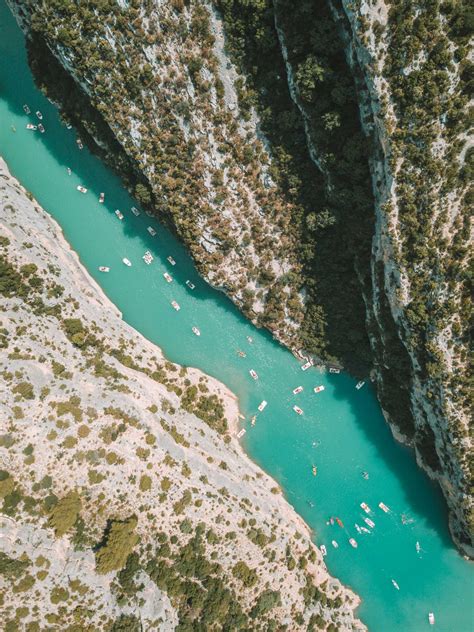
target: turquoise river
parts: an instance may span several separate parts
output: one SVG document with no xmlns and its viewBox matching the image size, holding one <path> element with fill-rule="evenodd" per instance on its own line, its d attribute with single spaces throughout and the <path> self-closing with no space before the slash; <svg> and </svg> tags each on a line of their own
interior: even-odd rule
<svg viewBox="0 0 474 632">
<path fill-rule="evenodd" d="M 199 279 L 189 256 L 168 231 L 143 213 L 137 218 L 130 211 L 133 202 L 117 177 L 85 149 L 78 150 L 75 133 L 61 124 L 57 111 L 35 87 L 27 63 L 23 36 L 2 0 L 0 10 L 0 151 L 12 172 L 58 222 L 86 268 L 122 312 L 125 320 L 162 348 L 171 361 L 198 368 L 224 382 L 238 395 L 242 413 L 249 419 L 263 398 L 269 403 L 253 428 L 247 421 L 243 444 L 248 454 L 281 484 L 287 498 L 313 529 L 317 545 L 326 544 L 328 570 L 363 598 L 358 614 L 373 632 L 429 630 L 428 611 L 436 613 L 435 631 L 466 632 L 473 629 L 473 568 L 455 550 L 448 532 L 446 507 L 439 491 L 416 466 L 412 453 L 394 441 L 370 385 L 356 391 L 354 380 L 344 374 L 330 375 L 313 368 L 303 373 L 297 360 L 267 335 L 250 325 L 224 296 Z M 369 533 L 358 533 L 354 523 L 366 527 L 360 502 L 368 503 L 375 526 Z M 35 110 L 42 110 L 45 134 L 26 130 L 27 121 L 36 122 Z M 141 257 L 148 248 L 156 259 L 148 267 Z M 345 527 L 328 524 L 329 516 L 339 516 Z M 296 402 L 305 412 L 300 418 L 291 408 Z M 156 228 L 158 235 L 151 238 L 146 229 L 150 224 Z M 175 280 L 168 285 L 162 276 L 167 270 Z M 98 272 L 99 265 L 111 266 L 109 275 Z M 89 188 L 84 196 L 75 189 L 79 183 Z M 182 308 L 176 313 L 169 304 L 174 298 Z M 294 397 L 291 389 L 302 384 L 304 391 Z M 202 331 L 199 339 L 190 331 L 193 324 Z M 314 394 L 314 385 L 325 385 L 324 393 Z M 381 500 L 391 509 L 387 514 L 378 508 Z M 197 285 L 193 292 L 185 286 L 186 278 Z M 252 367 L 260 374 L 257 382 L 248 373 Z M 119 208 L 125 216 L 121 223 L 113 212 Z M 33 113 L 28 117 L 21 107 L 28 103 Z M 355 537 L 359 548 L 353 549 L 347 539 Z M 100 191 L 106 194 L 105 204 L 98 204 Z M 125 256 L 134 264 L 129 268 L 121 263 Z M 171 254 L 177 262 L 173 268 L 166 259 Z M 237 348 L 246 351 L 245 359 L 236 355 Z M 317 465 L 317 477 L 312 476 L 312 464 Z M 337 549 L 330 544 L 333 539 L 340 543 Z"/>
</svg>

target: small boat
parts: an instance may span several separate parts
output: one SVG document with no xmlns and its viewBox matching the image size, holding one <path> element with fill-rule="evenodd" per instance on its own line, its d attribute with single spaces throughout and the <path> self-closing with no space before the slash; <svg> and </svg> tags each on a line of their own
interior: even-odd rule
<svg viewBox="0 0 474 632">
<path fill-rule="evenodd" d="M 390 509 L 382 502 L 380 502 L 378 506 L 379 506 L 379 508 L 383 510 L 385 513 L 389 513 L 390 511 Z"/>
<path fill-rule="evenodd" d="M 11 125 L 11 128 L 12 132 L 16 132 L 17 131 L 15 126 L 13 125 Z"/>
<path fill-rule="evenodd" d="M 356 530 L 360 535 L 362 532 L 361 527 L 356 523 L 354 524 L 356 525 L 354 525 L 356 529 Z"/>
<path fill-rule="evenodd" d="M 322 545 L 319 547 L 323 557 L 325 557 L 327 554 L 327 550 L 325 546 L 326 545 Z"/>
<path fill-rule="evenodd" d="M 99 196 L 99 203 L 104 203 L 105 199 L 105 195 L 102 191 Z"/>
<path fill-rule="evenodd" d="M 70 130 L 72 129 L 72 125 L 70 123 L 66 123 L 66 127 L 69 131 Z"/>
<path fill-rule="evenodd" d="M 267 405 L 267 401 L 265 400 L 261 400 L 263 401 L 259 404 L 258 409 L 261 413 L 265 409 Z"/>
<path fill-rule="evenodd" d="M 360 505 L 360 506 L 366 513 L 370 513 L 371 512 L 370 508 L 365 502 L 361 502 Z"/>
<path fill-rule="evenodd" d="M 87 194 L 88 189 L 82 186 L 83 185 L 79 185 L 76 187 L 78 191 L 85 194 L 86 192 Z"/>
<path fill-rule="evenodd" d="M 415 545 L 416 551 L 418 553 L 422 552 L 421 551 L 421 546 L 418 540 Z"/>
<path fill-rule="evenodd" d="M 361 533 L 370 534 L 371 532 L 370 530 L 365 527 L 360 527 L 360 531 Z"/>
<path fill-rule="evenodd" d="M 76 141 L 76 143 L 79 149 L 82 150 L 83 148 L 83 144 L 80 138 L 77 138 Z"/>
<path fill-rule="evenodd" d="M 135 207 L 133 206 L 131 207 L 131 211 L 135 216 L 139 216 L 140 215 L 140 211 Z"/>
<path fill-rule="evenodd" d="M 317 468 L 314 464 L 312 467 L 312 472 L 313 476 L 316 476 L 317 474 Z"/>
<path fill-rule="evenodd" d="M 171 304 L 173 308 L 177 311 L 181 310 L 180 309 L 180 307 L 178 303 L 174 300 L 170 302 L 172 303 Z"/>
<path fill-rule="evenodd" d="M 326 522 L 327 525 L 334 525 L 334 518 L 332 517 L 330 517 L 329 521 Z"/>
<path fill-rule="evenodd" d="M 337 541 L 333 540 L 331 541 L 333 542 L 331 542 L 333 546 L 333 547 L 337 549 L 339 545 L 338 545 Z"/>
<path fill-rule="evenodd" d="M 165 272 L 163 275 L 165 279 L 168 283 L 171 283 L 173 280 L 171 276 L 170 277 L 169 273 Z"/>
<path fill-rule="evenodd" d="M 246 356 L 245 352 L 241 351 L 242 350 L 237 350 L 237 353 L 239 357 L 245 358 Z"/>
<path fill-rule="evenodd" d="M 121 210 L 116 209 L 114 213 L 115 213 L 115 214 L 119 220 L 123 220 L 124 218 L 123 214 L 119 211 Z"/>
<path fill-rule="evenodd" d="M 293 409 L 298 415 L 302 415 L 303 414 L 303 410 L 302 409 L 295 405 L 294 407 L 293 405 Z"/>
<path fill-rule="evenodd" d="M 34 131 L 35 131 L 39 128 L 36 125 L 29 123 L 26 125 L 26 129 Z"/>
<path fill-rule="evenodd" d="M 307 501 L 308 506 L 312 508 L 314 508 L 315 504 L 314 506 L 314 502 L 310 501 Z"/>
<path fill-rule="evenodd" d="M 42 120 L 43 118 L 43 116 L 41 112 L 40 111 L 36 111 L 36 115 L 39 120 Z"/>
<path fill-rule="evenodd" d="M 252 369 L 250 369 L 249 372 L 251 376 L 254 380 L 258 380 L 258 374 Z"/>
<path fill-rule="evenodd" d="M 314 392 L 317 393 L 321 392 L 325 390 L 325 387 L 322 385 L 320 385 L 313 388 Z"/>
<path fill-rule="evenodd" d="M 247 336 L 247 340 L 251 345 L 253 342 L 253 338 L 251 336 Z"/>
<path fill-rule="evenodd" d="M 67 167 L 67 172 L 68 176 L 71 176 L 72 175 L 72 171 L 71 168 Z"/>
<path fill-rule="evenodd" d="M 331 367 L 329 370 L 330 373 L 334 374 L 338 374 L 340 373 L 340 369 L 338 368 Z"/>
<path fill-rule="evenodd" d="M 398 590 L 400 590 L 400 588 L 397 582 L 393 579 L 391 579 L 391 581 L 394 587 Z"/>
<path fill-rule="evenodd" d="M 172 258 L 174 257 L 169 256 L 168 255 L 167 260 L 170 264 L 174 266 L 175 264 L 176 266 L 176 261 Z"/>
<path fill-rule="evenodd" d="M 373 528 L 375 527 L 375 523 L 369 518 L 365 517 L 363 518 L 364 522 L 370 527 Z"/>
<path fill-rule="evenodd" d="M 435 617 L 433 612 L 430 612 L 428 615 L 429 624 L 432 625 L 436 624 L 435 623 Z"/>
<path fill-rule="evenodd" d="M 301 386 L 299 386 L 294 389 L 293 390 L 293 394 L 295 395 L 303 391 L 303 387 Z"/>
<path fill-rule="evenodd" d="M 101 266 L 97 269 L 99 269 L 99 271 L 104 272 L 109 272 L 110 270 L 110 268 L 106 266 Z"/>
<path fill-rule="evenodd" d="M 38 131 L 39 129 L 40 133 L 44 133 L 45 131 L 45 130 L 44 126 L 40 123 L 38 125 Z"/>
<path fill-rule="evenodd" d="M 416 521 L 413 518 L 406 514 L 402 514 L 401 517 L 401 521 L 403 525 L 407 525 L 412 524 Z"/>
<path fill-rule="evenodd" d="M 350 537 L 349 542 L 353 548 L 357 548 L 358 546 L 358 545 L 355 539 Z"/>
<path fill-rule="evenodd" d="M 342 528 L 344 528 L 344 524 L 343 524 L 342 520 L 340 520 L 337 516 L 335 519 L 338 525 Z"/>
<path fill-rule="evenodd" d="M 31 111 L 28 105 L 26 104 L 24 104 L 23 107 L 23 109 L 26 114 L 30 114 L 31 112 Z"/>
<path fill-rule="evenodd" d="M 147 265 L 150 265 L 154 259 L 150 251 L 146 251 L 142 258 Z"/>
<path fill-rule="evenodd" d="M 366 480 L 370 479 L 369 478 L 369 476 L 368 472 L 364 471 L 363 473 L 362 471 L 362 477 Z"/>
<path fill-rule="evenodd" d="M 246 429 L 242 428 L 244 429 L 241 429 L 237 435 L 238 440 L 239 439 L 242 438 L 245 434 L 246 433 Z"/>
<path fill-rule="evenodd" d="M 197 327 L 193 326 L 192 329 L 193 333 L 197 336 L 200 336 L 201 334 L 200 330 Z"/>
<path fill-rule="evenodd" d="M 186 285 L 189 289 L 193 290 L 195 289 L 195 285 L 189 280 L 186 280 Z"/>
<path fill-rule="evenodd" d="M 257 416 L 255 415 L 254 414 L 251 418 L 251 425 L 254 426 L 256 422 Z"/>
<path fill-rule="evenodd" d="M 301 366 L 301 370 L 304 371 L 308 370 L 312 365 L 312 362 L 310 361 L 307 362 Z"/>
<path fill-rule="evenodd" d="M 133 266 L 132 265 L 129 259 L 125 258 L 122 259 L 122 260 L 125 265 L 129 267 Z"/>
<path fill-rule="evenodd" d="M 155 229 L 153 227 L 149 226 L 148 228 L 147 226 L 147 230 L 150 235 L 154 237 L 157 233 Z"/>
<path fill-rule="evenodd" d="M 365 385 L 365 381 L 360 381 L 356 384 L 355 388 L 358 390 L 359 390 Z"/>
</svg>

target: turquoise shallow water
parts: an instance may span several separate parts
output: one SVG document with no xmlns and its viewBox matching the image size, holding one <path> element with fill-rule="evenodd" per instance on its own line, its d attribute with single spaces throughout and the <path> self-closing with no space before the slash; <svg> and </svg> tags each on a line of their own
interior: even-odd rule
<svg viewBox="0 0 474 632">
<path fill-rule="evenodd" d="M 314 530 L 317 543 L 328 547 L 326 560 L 329 570 L 358 593 L 364 599 L 358 613 L 373 632 L 415 631 L 428 629 L 427 612 L 435 611 L 437 631 L 468 632 L 473 629 L 473 578 L 471 565 L 459 556 L 448 537 L 446 508 L 439 492 L 417 468 L 411 454 L 393 441 L 371 387 L 355 390 L 355 382 L 345 375 L 321 375 L 315 368 L 303 373 L 293 356 L 247 322 L 224 296 L 209 288 L 197 275 L 189 257 L 171 234 L 144 214 L 137 218 L 129 212 L 133 202 L 117 178 L 86 150 L 78 151 L 74 132 L 61 125 L 55 108 L 35 89 L 26 61 L 23 38 L 4 3 L 0 1 L 0 152 L 17 178 L 58 222 L 86 267 L 122 311 L 124 319 L 161 347 L 170 359 L 184 365 L 195 366 L 223 381 L 238 395 L 242 412 L 249 418 L 263 398 L 269 403 L 253 428 L 248 424 L 244 444 L 248 454 L 281 483 L 288 499 Z M 43 111 L 46 134 L 26 130 L 24 125 L 35 116 L 26 117 L 21 104 Z M 370 534 L 358 534 L 354 523 L 364 526 L 360 501 L 370 506 L 375 527 Z M 141 258 L 147 248 L 155 257 L 153 264 L 146 267 Z M 345 528 L 326 523 L 330 516 L 339 516 Z M 392 509 L 385 515 L 377 506 L 381 500 Z M 291 409 L 295 403 L 305 410 L 300 418 Z M 122 223 L 113 214 L 117 207 L 126 215 Z M 78 183 L 90 189 L 85 196 L 75 190 Z M 189 277 L 197 286 L 192 293 L 184 284 Z M 145 230 L 151 224 L 159 233 L 154 239 Z M 97 271 L 99 264 L 112 267 L 108 275 Z M 177 314 L 169 304 L 174 298 L 182 307 Z M 252 380 L 248 372 L 252 367 L 259 373 L 259 381 Z M 325 391 L 316 395 L 311 387 L 323 383 Z M 292 396 L 292 388 L 302 384 L 304 393 Z M 162 278 L 167 270 L 175 279 L 170 285 Z M 120 262 L 124 255 L 134 263 L 129 269 Z M 98 204 L 99 191 L 106 192 L 106 204 Z M 203 332 L 199 339 L 191 333 L 194 324 Z M 172 268 L 165 258 L 171 254 L 178 264 Z M 350 547 L 348 537 L 357 539 L 358 549 Z M 245 350 L 247 358 L 238 358 L 236 349 Z M 312 464 L 318 465 L 317 477 L 312 477 Z M 362 470 L 370 473 L 369 481 L 362 478 Z M 402 524 L 402 513 L 410 519 L 409 524 Z M 392 577 L 400 585 L 398 592 L 391 583 Z M 340 544 L 337 550 L 331 546 L 332 538 Z M 415 549 L 418 540 L 422 552 Z"/>
</svg>

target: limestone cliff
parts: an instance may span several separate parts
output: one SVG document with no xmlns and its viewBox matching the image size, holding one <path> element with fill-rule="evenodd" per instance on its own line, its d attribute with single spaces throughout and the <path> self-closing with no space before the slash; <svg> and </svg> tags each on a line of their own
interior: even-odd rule
<svg viewBox="0 0 474 632">
<path fill-rule="evenodd" d="M 329 576 L 305 524 L 285 501 L 277 485 L 245 456 L 235 438 L 238 411 L 235 397 L 219 383 L 194 369 L 178 367 L 164 359 L 160 350 L 127 325 L 79 263 L 54 222 L 12 178 L 2 160 L 0 164 L 0 374 L 0 471 L 1 523 L 0 556 L 1 619 L 7 630 L 38 629 L 165 630 L 217 629 L 274 629 L 284 623 L 291 629 L 365 629 L 352 615 L 358 599 Z"/>
</svg>

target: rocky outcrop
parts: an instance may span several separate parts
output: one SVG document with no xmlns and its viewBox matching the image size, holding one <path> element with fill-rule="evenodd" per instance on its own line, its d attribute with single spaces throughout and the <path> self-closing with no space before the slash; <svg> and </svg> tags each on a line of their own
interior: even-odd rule
<svg viewBox="0 0 474 632">
<path fill-rule="evenodd" d="M 329 576 L 308 529 L 284 499 L 277 484 L 246 457 L 235 438 L 238 417 L 237 400 L 223 385 L 194 369 L 179 367 L 165 360 L 160 350 L 121 320 L 121 315 L 81 266 L 52 219 L 25 192 L 0 161 L 0 292 L 3 297 L 0 336 L 0 487 L 1 507 L 0 584 L 6 596 L 0 606 L 1 618 L 8 630 L 26 624 L 64 629 L 71 625 L 116 630 L 172 630 L 178 625 L 247 629 L 257 616 L 260 625 L 285 624 L 293 630 L 325 627 L 330 621 L 339 630 L 365 629 L 352 615 L 358 598 Z"/>
</svg>

